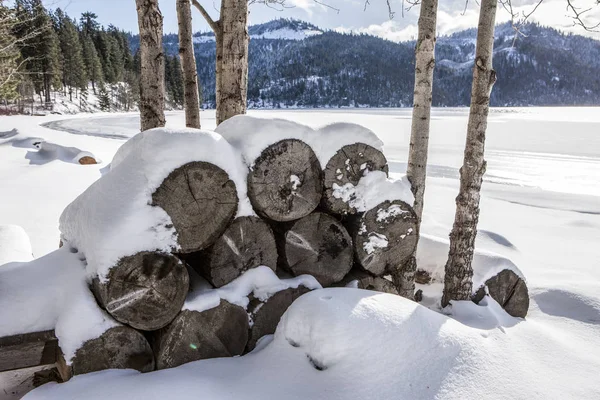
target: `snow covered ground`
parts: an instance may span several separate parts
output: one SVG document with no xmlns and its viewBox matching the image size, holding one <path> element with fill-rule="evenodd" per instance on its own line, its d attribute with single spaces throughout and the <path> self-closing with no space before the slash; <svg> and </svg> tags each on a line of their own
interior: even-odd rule
<svg viewBox="0 0 600 400">
<path fill-rule="evenodd" d="M 78 388 L 84 387 L 89 398 L 171 398 L 205 393 L 210 398 L 321 398 L 326 399 L 449 398 L 600 398 L 600 251 L 597 246 L 600 235 L 600 111 L 593 108 L 531 108 L 527 109 L 493 109 L 490 114 L 487 147 L 488 168 L 482 201 L 477 247 L 509 257 L 526 276 L 532 300 L 527 321 L 507 320 L 499 312 L 497 320 L 489 320 L 495 309 L 492 303 L 479 319 L 458 322 L 402 300 L 360 291 L 330 289 L 303 297 L 285 319 L 272 344 L 261 351 L 239 359 L 205 361 L 142 376 L 130 371 L 104 372 L 76 378 L 66 386 L 50 385 L 32 393 L 32 398 L 77 398 Z M 0 225 L 21 225 L 30 237 L 36 259 L 58 248 L 58 218 L 63 209 L 98 177 L 124 141 L 139 131 L 138 114 L 96 114 L 92 116 L 0 117 Z M 467 109 L 438 109 L 433 112 L 430 162 L 423 232 L 433 238 L 447 238 L 452 223 L 467 120 Z M 354 122 L 371 129 L 383 140 L 392 175 L 404 173 L 410 133 L 410 110 L 372 110 L 250 111 L 251 116 L 285 118 L 316 127 L 337 121 Z M 50 148 L 76 148 L 103 161 L 97 165 L 78 165 L 56 151 L 39 154 L 33 143 L 41 140 L 57 145 Z M 181 112 L 167 113 L 167 127 L 184 127 Z M 204 111 L 201 115 L 204 129 L 215 128 L 214 112 Z M 343 319 L 331 310 L 341 310 L 352 318 Z M 233 383 L 224 376 L 246 375 Z M 445 257 L 432 252 L 419 257 Z M 327 367 L 321 372 L 314 365 Z"/>
</svg>

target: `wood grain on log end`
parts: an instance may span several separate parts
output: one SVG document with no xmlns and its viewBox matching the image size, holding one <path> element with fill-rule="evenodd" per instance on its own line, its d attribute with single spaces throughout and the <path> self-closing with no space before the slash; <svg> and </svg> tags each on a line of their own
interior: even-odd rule
<svg viewBox="0 0 600 400">
<path fill-rule="evenodd" d="M 528 289 L 524 280 L 513 271 L 506 269 L 495 276 L 487 280 L 484 285 L 488 287 L 489 294 L 507 313 L 514 317 L 525 318 L 528 312 L 530 299 L 529 298 Z M 478 290 L 473 298 L 474 302 L 478 303 L 486 296 L 485 287 L 481 286 Z"/>
<path fill-rule="evenodd" d="M 189 258 L 189 263 L 198 273 L 216 287 L 220 287 L 229 283 L 248 270 L 260 266 L 266 266 L 275 271 L 278 257 L 274 235 L 269 225 L 260 218 L 253 216 L 236 218 L 220 238 L 208 249 L 198 257 Z"/>
<path fill-rule="evenodd" d="M 192 162 L 175 169 L 152 195 L 152 205 L 160 207 L 170 216 L 177 234 L 177 240 L 183 254 L 201 250 L 211 245 L 222 234 L 233 219 L 237 211 L 238 199 L 235 184 L 224 170 L 212 164 L 204 162 Z"/>
<path fill-rule="evenodd" d="M 182 364 L 197 360 L 221 357 L 230 357 L 242 354 L 246 346 L 249 326 L 247 312 L 241 307 L 221 299 L 220 306 L 201 312 L 184 310 L 167 326 L 160 330 L 153 333 L 153 345 L 158 369 L 172 368 Z"/>
<path fill-rule="evenodd" d="M 134 369 L 144 373 L 154 370 L 154 359 L 151 347 L 144 336 L 134 329 L 124 326 L 118 326 L 108 330 L 99 337 L 85 342 L 82 347 L 77 350 L 71 364 L 67 365 L 63 357 L 59 357 L 58 369 L 63 380 L 67 381 L 71 376 L 109 369 Z"/>
<path fill-rule="evenodd" d="M 310 146 L 299 140 L 287 139 L 276 143 L 264 150 L 255 162 L 253 169 L 248 176 L 248 195 L 255 210 L 262 216 L 275 221 L 291 221 L 304 217 L 313 211 L 320 202 L 323 188 L 322 183 L 322 171 L 319 161 Z"/>
<path fill-rule="evenodd" d="M 398 200 L 385 201 L 367 212 L 357 220 L 353 230 L 354 245 L 357 262 L 367 271 L 376 276 L 380 276 L 401 267 L 412 255 L 416 247 L 418 238 L 417 223 L 417 218 L 412 208 L 405 202 Z"/>
<path fill-rule="evenodd" d="M 295 222 L 285 234 L 285 251 L 284 262 L 286 267 L 296 276 L 307 274 L 314 276 L 322 286 L 328 286 L 343 279 L 353 266 L 353 251 L 352 240 L 346 229 L 338 220 L 324 213 L 315 212 Z"/>
<path fill-rule="evenodd" d="M 248 352 L 252 351 L 261 337 L 274 333 L 281 318 L 285 312 L 294 301 L 302 295 L 310 291 L 310 290 L 300 285 L 298 288 L 290 288 L 276 293 L 264 302 L 257 299 L 253 299 L 248 306 L 250 317 L 252 321 L 246 351 Z"/>
<path fill-rule="evenodd" d="M 106 283 L 100 283 L 98 279 L 93 280 L 93 292 L 103 307 L 118 321 L 141 330 L 156 330 L 168 324 L 180 311 L 188 292 L 189 284 L 189 276 L 187 270 L 180 260 L 169 254 L 154 252 L 141 252 L 132 256 L 124 257 L 109 271 Z"/>
<path fill-rule="evenodd" d="M 341 187 L 348 184 L 356 186 L 361 178 L 369 171 L 380 171 L 388 173 L 388 167 L 387 160 L 382 152 L 369 145 L 362 143 L 355 143 L 341 148 L 328 162 L 324 170 L 324 188 L 322 205 L 327 211 L 338 215 L 355 214 L 357 210 L 341 199 L 334 196 L 334 185 Z"/>
</svg>

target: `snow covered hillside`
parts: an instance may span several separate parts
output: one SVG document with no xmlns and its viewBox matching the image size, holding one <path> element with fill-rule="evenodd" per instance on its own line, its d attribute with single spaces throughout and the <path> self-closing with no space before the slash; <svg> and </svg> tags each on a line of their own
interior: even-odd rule
<svg viewBox="0 0 600 400">
<path fill-rule="evenodd" d="M 261 341 L 256 351 L 240 358 L 199 361 L 168 370 L 143 374 L 131 371 L 108 371 L 76 377 L 65 385 L 49 384 L 27 395 L 30 399 L 101 398 L 195 398 L 199 392 L 209 399 L 241 398 L 326 399 L 442 399 L 499 398 L 563 399 L 600 398 L 597 377 L 600 373 L 600 254 L 596 245 L 600 231 L 600 116 L 596 109 L 491 109 L 487 145 L 488 170 L 483 189 L 477 248 L 488 266 L 514 263 L 525 276 L 532 301 L 526 320 L 511 318 L 493 302 L 477 306 L 468 302 L 454 308 L 451 318 L 397 297 L 347 289 L 324 289 L 301 297 L 286 314 L 273 338 Z M 65 206 L 101 176 L 121 145 L 140 130 L 138 114 L 118 114 L 30 117 L 0 117 L 0 225 L 19 225 L 29 235 L 36 260 L 58 248 L 58 219 Z M 447 236 L 453 220 L 468 109 L 435 109 L 432 116 L 431 151 L 419 263 L 442 270 L 447 256 Z M 392 178 L 405 172 L 410 132 L 410 110 L 284 111 L 250 111 L 253 116 L 283 118 L 316 127 L 339 121 L 359 123 L 374 132 L 383 140 Z M 96 165 L 79 165 L 57 150 L 75 148 L 92 154 L 101 162 Z M 435 308 L 435 300 L 441 293 L 441 284 L 428 286 L 423 304 Z M 15 257 L 29 257 L 26 237 L 10 228 L 21 249 Z M 167 126 L 179 128 L 185 126 L 182 112 L 168 112 Z M 205 111 L 201 114 L 203 129 L 215 128 L 214 112 Z M 41 141 L 52 144 L 55 151 L 41 152 L 31 143 Z M 65 252 L 76 264 L 78 255 Z M 8 383 L 0 375 L 0 387 Z"/>
</svg>

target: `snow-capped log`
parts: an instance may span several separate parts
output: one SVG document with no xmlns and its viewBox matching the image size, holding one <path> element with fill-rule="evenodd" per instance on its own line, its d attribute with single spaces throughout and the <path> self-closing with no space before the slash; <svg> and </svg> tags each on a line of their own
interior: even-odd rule
<svg viewBox="0 0 600 400">
<path fill-rule="evenodd" d="M 376 277 L 359 268 L 353 268 L 344 278 L 343 280 L 333 286 L 348 287 L 381 292 L 398 295 L 398 291 L 392 282 L 382 277 Z"/>
<path fill-rule="evenodd" d="M 354 214 L 358 211 L 352 203 L 343 200 L 339 194 L 340 190 L 347 186 L 354 187 L 358 184 L 359 180 L 370 171 L 383 171 L 387 176 L 388 170 L 387 160 L 382 152 L 373 147 L 363 143 L 355 143 L 343 147 L 335 153 L 328 162 L 324 170 L 324 188 L 322 205 L 329 212 L 340 215 L 350 214 Z"/>
<path fill-rule="evenodd" d="M 118 321 L 141 330 L 155 330 L 163 327 L 173 320 L 183 306 L 189 287 L 189 278 L 187 270 L 181 261 L 173 255 L 159 252 L 141 252 L 131 256 L 122 258 L 115 267 L 111 268 L 105 280 L 95 278 L 92 285 L 94 293 L 100 304 Z"/>
<path fill-rule="evenodd" d="M 291 272 L 296 276 L 306 274 L 314 276 L 321 285 L 328 286 L 343 279 L 353 266 L 353 252 L 352 239 L 344 226 L 336 219 L 324 213 L 315 212 L 293 223 L 284 236 L 285 243 L 280 243 L 280 261 L 283 267 Z"/>
<path fill-rule="evenodd" d="M 495 301 L 499 303 L 506 312 L 514 317 L 519 317 L 523 318 L 527 315 L 529 307 L 529 298 L 528 289 L 524 280 L 512 270 L 508 269 L 504 269 L 498 274 L 485 281 L 485 285 L 480 287 L 474 295 L 473 301 L 479 303 L 485 297 L 486 293 L 485 287 L 487 286 L 489 294 Z"/>
<path fill-rule="evenodd" d="M 321 199 L 322 191 L 322 171 L 320 163 L 310 146 L 300 140 L 292 139 L 285 139 L 267 147 L 255 161 L 253 167 L 248 176 L 248 195 L 253 207 L 259 215 L 275 221 L 292 221 L 303 217 L 311 213 L 318 205 Z"/>
<path fill-rule="evenodd" d="M 204 251 L 192 254 L 185 257 L 186 262 L 215 287 L 220 287 L 229 283 L 249 269 L 263 265 L 275 270 L 278 256 L 274 236 L 270 227 L 265 221 L 255 216 L 245 216 L 236 218 L 233 222 L 212 246 Z"/>
<path fill-rule="evenodd" d="M 385 201 L 367 211 L 352 224 L 353 238 L 356 260 L 363 269 L 376 276 L 380 276 L 387 272 L 394 271 L 403 266 L 406 261 L 412 256 L 416 248 L 418 235 L 416 214 L 408 204 L 399 200 Z"/>
<path fill-rule="evenodd" d="M 144 373 L 154 370 L 154 358 L 151 347 L 143 334 L 129 327 L 123 326 L 117 326 L 106 331 L 99 337 L 85 342 L 76 352 L 70 364 L 67 364 L 61 355 L 58 360 L 57 366 L 62 379 L 66 381 L 73 376 L 108 369 L 134 369 Z"/>
<path fill-rule="evenodd" d="M 311 290 L 303 286 L 299 286 L 296 288 L 289 288 L 278 292 L 269 298 L 264 302 L 257 299 L 252 299 L 248 307 L 249 313 L 252 322 L 249 333 L 248 343 L 246 347 L 247 352 L 251 351 L 255 348 L 256 344 L 261 337 L 274 333 L 281 318 L 290 305 L 298 298 Z"/>
<path fill-rule="evenodd" d="M 240 355 L 244 352 L 248 338 L 249 325 L 247 312 L 241 307 L 222 300 L 218 306 L 201 312 L 189 310 L 184 310 L 166 327 L 152 333 L 152 343 L 158 369 L 172 368 L 182 364 L 197 360 L 221 357 L 230 357 Z"/>
<path fill-rule="evenodd" d="M 238 197 L 236 191 L 236 186 L 225 171 L 211 163 L 203 162 L 190 162 L 176 169 L 168 175 L 152 196 L 152 204 L 161 207 L 169 216 L 177 233 L 177 241 L 180 247 L 180 252 L 187 253 L 204 249 L 213 243 L 225 230 L 235 216 L 238 208 Z"/>
</svg>

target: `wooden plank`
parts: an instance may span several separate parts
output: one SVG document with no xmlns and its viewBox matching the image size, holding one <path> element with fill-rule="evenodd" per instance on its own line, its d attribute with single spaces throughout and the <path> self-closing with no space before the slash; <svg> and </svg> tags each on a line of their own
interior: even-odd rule
<svg viewBox="0 0 600 400">
<path fill-rule="evenodd" d="M 58 341 L 53 330 L 51 331 L 46 331 L 15 335 L 0 338 L 0 372 L 43 365 L 53 364 L 57 361 L 57 357 L 59 352 Z"/>
</svg>

